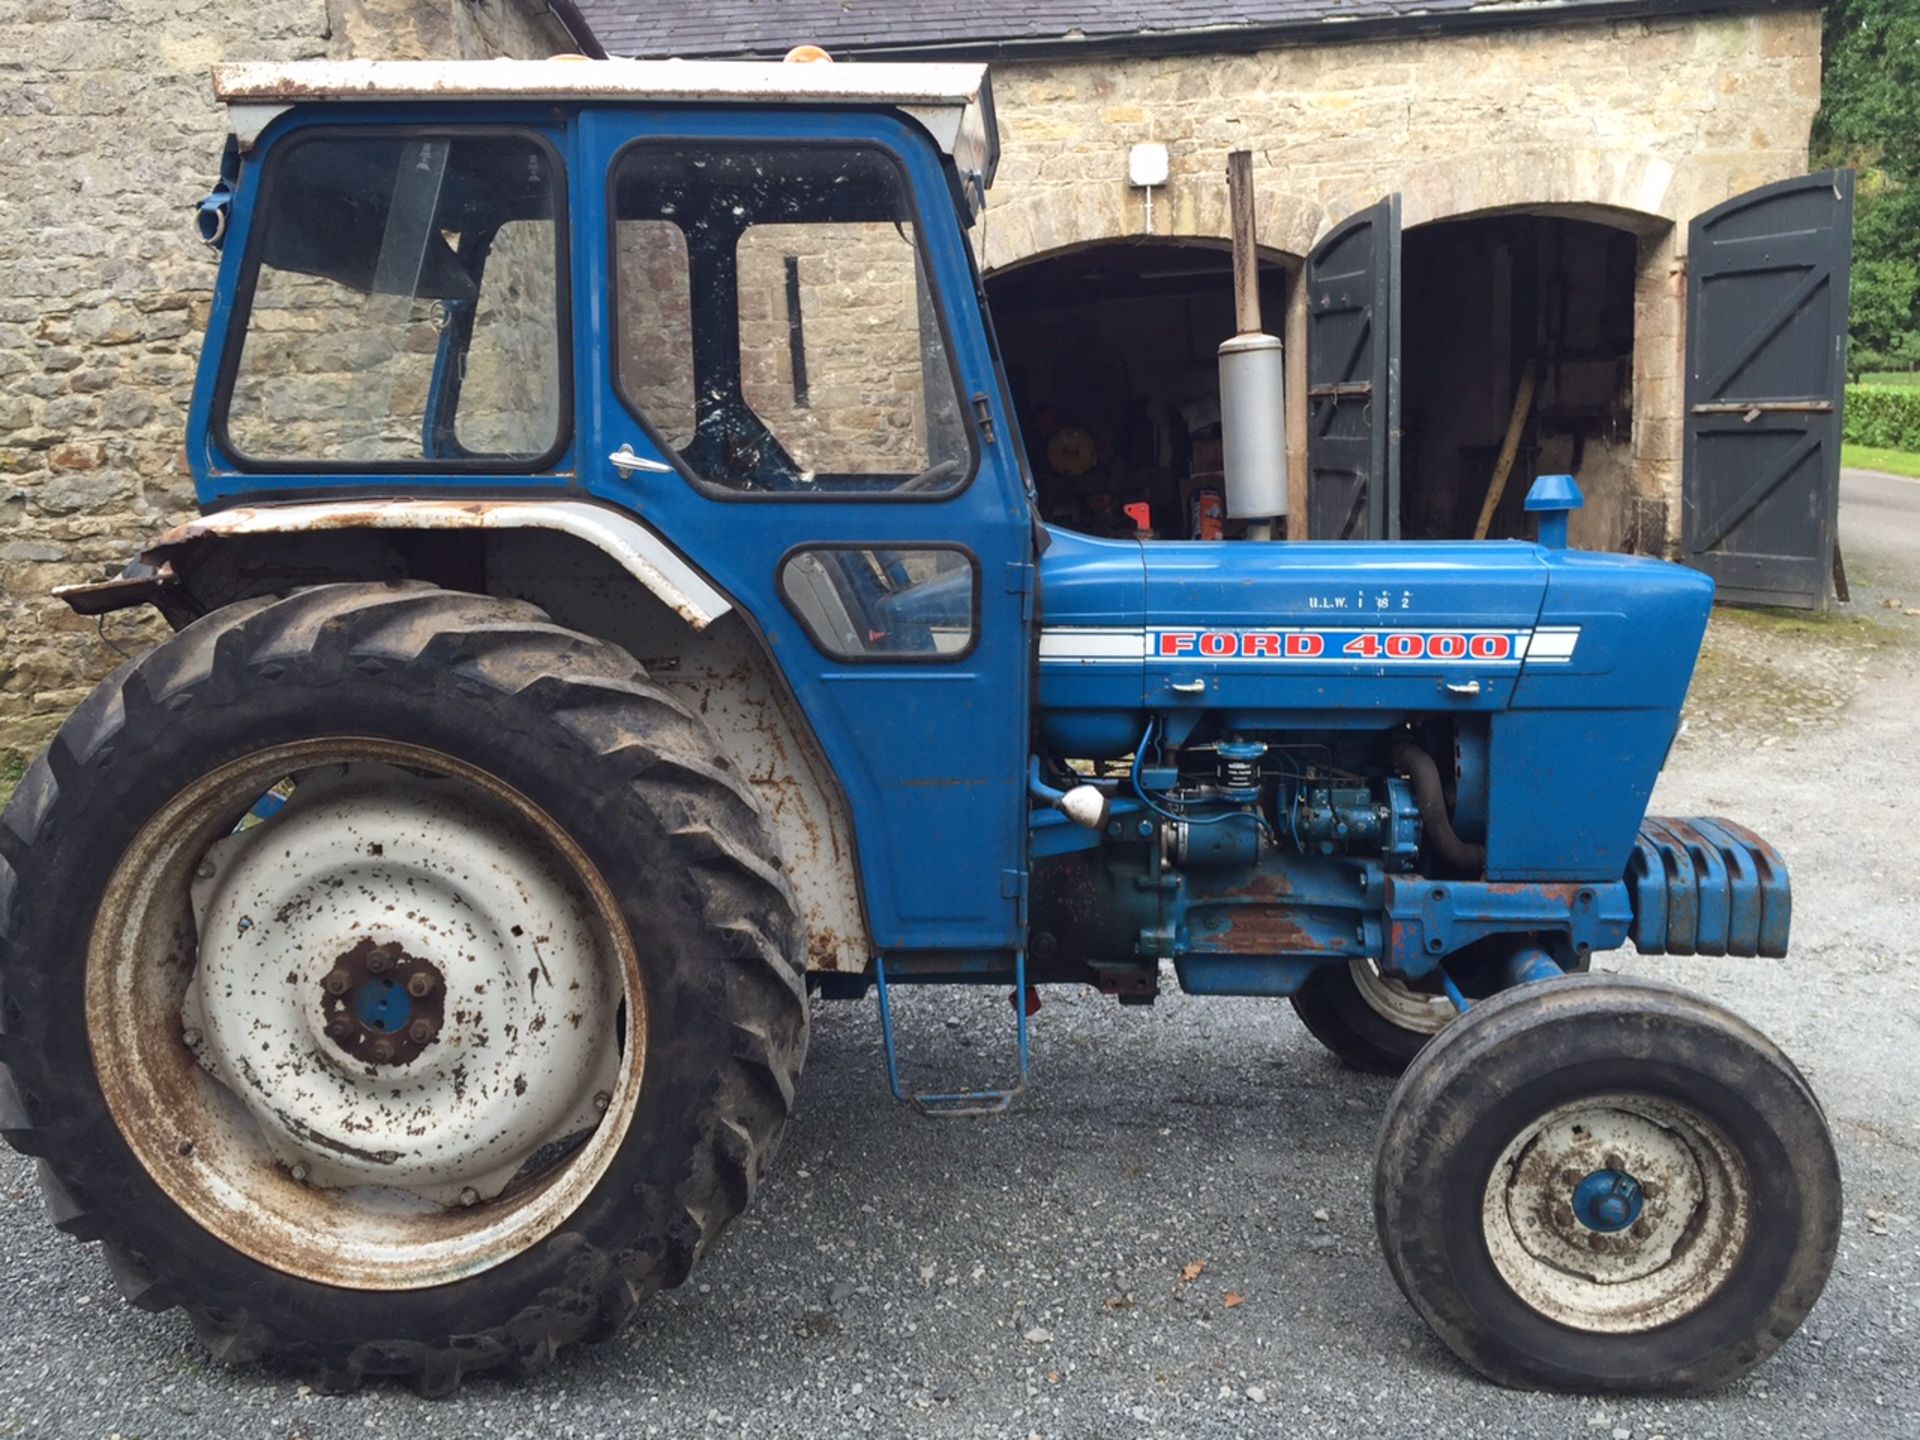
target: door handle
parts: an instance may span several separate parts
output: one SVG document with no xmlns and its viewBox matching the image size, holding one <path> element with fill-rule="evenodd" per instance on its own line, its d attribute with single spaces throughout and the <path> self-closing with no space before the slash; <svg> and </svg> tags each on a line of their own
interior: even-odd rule
<svg viewBox="0 0 1920 1440">
<path fill-rule="evenodd" d="M 623 444 L 607 458 L 613 465 L 624 473 L 638 471 L 650 473 L 672 473 L 674 468 L 669 464 L 636 454 L 630 444 Z"/>
<path fill-rule="evenodd" d="M 1175 693 L 1185 695 L 1195 695 L 1204 694 L 1207 689 L 1207 682 L 1202 678 L 1189 681 L 1179 682 L 1169 682 L 1169 689 Z"/>
<path fill-rule="evenodd" d="M 1444 682 L 1444 689 L 1448 694 L 1459 697 L 1471 697 L 1478 696 L 1482 689 L 1481 683 L 1477 678 L 1461 682 Z"/>
</svg>

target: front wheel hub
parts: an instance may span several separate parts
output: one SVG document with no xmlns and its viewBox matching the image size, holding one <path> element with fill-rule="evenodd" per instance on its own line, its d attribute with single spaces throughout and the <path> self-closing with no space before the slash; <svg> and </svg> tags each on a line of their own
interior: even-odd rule
<svg viewBox="0 0 1920 1440">
<path fill-rule="evenodd" d="M 1624 1093 L 1601 1095 L 1559 1106 L 1526 1127 L 1508 1145 L 1487 1178 L 1482 1207 L 1483 1235 L 1495 1269 L 1520 1300 L 1555 1322 L 1592 1333 L 1633 1334 L 1681 1319 L 1706 1303 L 1733 1270 L 1753 1225 L 1752 1183 L 1734 1147 L 1715 1123 L 1691 1107 L 1669 1099 Z"/>
<path fill-rule="evenodd" d="M 1627 1229 L 1639 1219 L 1644 1205 L 1644 1194 L 1639 1181 L 1632 1175 L 1610 1168 L 1602 1168 L 1583 1177 L 1572 1192 L 1571 1207 L 1578 1222 L 1596 1233 L 1611 1234 Z"/>
</svg>

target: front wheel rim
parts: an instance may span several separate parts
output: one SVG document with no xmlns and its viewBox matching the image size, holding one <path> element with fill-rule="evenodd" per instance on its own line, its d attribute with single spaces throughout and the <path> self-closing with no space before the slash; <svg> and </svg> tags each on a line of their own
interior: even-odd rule
<svg viewBox="0 0 1920 1440">
<path fill-rule="evenodd" d="M 1754 1209 L 1751 1182 L 1741 1158 L 1718 1125 L 1690 1106 L 1651 1096 L 1613 1093 L 1563 1104 L 1527 1126 L 1508 1144 L 1489 1174 L 1481 1206 L 1483 1235 L 1494 1267 L 1518 1299 L 1550 1320 L 1585 1332 L 1616 1335 L 1643 1332 L 1685 1318 L 1705 1306 L 1727 1281 L 1747 1244 Z"/>
<path fill-rule="evenodd" d="M 1401 981 L 1382 975 L 1375 961 L 1363 958 L 1350 961 L 1349 968 L 1355 989 L 1367 1007 L 1395 1027 L 1413 1034 L 1430 1037 L 1439 1033 L 1457 1018 L 1457 1011 L 1445 996 L 1418 991 Z"/>
<path fill-rule="evenodd" d="M 528 1251 L 574 1213 L 605 1174 L 633 1119 L 645 1063 L 645 1002 L 637 956 L 616 901 L 592 862 L 549 816 L 498 777 L 424 747 L 370 739 L 324 739 L 268 748 L 199 777 L 141 828 L 112 874 L 89 944 L 85 999 L 96 1074 L 118 1130 L 150 1176 L 202 1229 L 263 1265 L 324 1284 L 362 1290 L 415 1289 L 466 1278 Z M 244 832 L 233 821 L 285 777 L 297 777 L 285 811 Z"/>
</svg>

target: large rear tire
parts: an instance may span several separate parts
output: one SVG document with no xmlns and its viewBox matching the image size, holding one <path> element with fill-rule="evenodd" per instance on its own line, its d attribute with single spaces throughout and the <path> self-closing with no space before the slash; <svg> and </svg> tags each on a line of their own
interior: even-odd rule
<svg viewBox="0 0 1920 1440">
<path fill-rule="evenodd" d="M 102 1245 L 124 1295 L 142 1309 L 182 1306 L 218 1360 L 273 1356 L 338 1387 L 389 1374 L 436 1393 L 489 1366 L 540 1367 L 566 1342 L 612 1331 L 653 1290 L 677 1284 L 754 1191 L 778 1146 L 807 1044 L 801 927 L 759 805 L 706 730 L 621 650 L 554 625 L 530 605 L 420 586 L 331 585 L 217 611 L 115 673 L 77 710 L 26 776 L 0 824 L 0 1132 L 38 1165 L 55 1224 Z"/>
<path fill-rule="evenodd" d="M 1389 1101 L 1375 1168 L 1375 1211 L 1380 1243 L 1399 1287 L 1440 1338 L 1466 1363 L 1505 1386 L 1586 1391 L 1698 1391 L 1724 1385 L 1763 1361 L 1793 1333 L 1817 1301 L 1836 1257 L 1842 1193 L 1835 1152 L 1820 1106 L 1796 1068 L 1761 1034 L 1720 1007 L 1671 986 L 1598 975 L 1527 984 L 1475 1006 L 1420 1053 Z"/>
</svg>

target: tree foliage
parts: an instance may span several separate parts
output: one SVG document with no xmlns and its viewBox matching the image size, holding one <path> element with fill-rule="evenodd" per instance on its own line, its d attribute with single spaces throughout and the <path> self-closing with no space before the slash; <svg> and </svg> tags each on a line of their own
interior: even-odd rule
<svg viewBox="0 0 1920 1440">
<path fill-rule="evenodd" d="M 1815 166 L 1852 166 L 1858 173 L 1854 241 L 1850 367 L 1856 371 L 1920 367 L 1920 0 L 1827 0 L 1824 15 L 1823 103 L 1814 125 L 1812 150 Z"/>
</svg>

